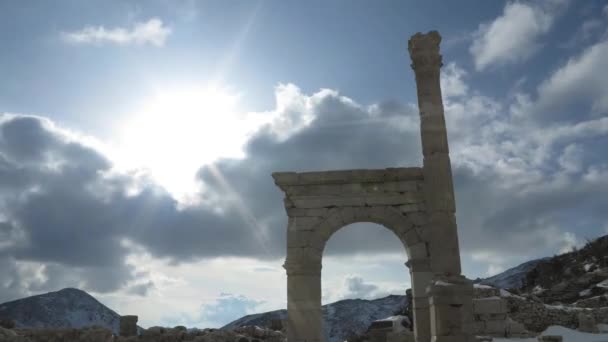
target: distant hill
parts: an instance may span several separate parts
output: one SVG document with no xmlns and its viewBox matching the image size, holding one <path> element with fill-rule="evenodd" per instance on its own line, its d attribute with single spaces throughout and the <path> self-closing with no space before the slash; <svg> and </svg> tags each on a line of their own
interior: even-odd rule
<svg viewBox="0 0 608 342">
<path fill-rule="evenodd" d="M 551 258 L 542 258 L 539 259 L 528 261 L 491 277 L 485 278 L 478 278 L 473 282 L 477 283 L 505 289 L 518 289 L 523 286 L 527 273 L 543 261 Z"/>
<path fill-rule="evenodd" d="M 29 297 L 0 304 L 0 319 L 7 318 L 15 321 L 16 327 L 25 328 L 53 327 L 72 328 L 78 328 L 95 325 L 107 328 L 118 334 L 120 315 L 102 304 L 86 292 L 75 288 L 67 288 L 59 291 Z"/>
<path fill-rule="evenodd" d="M 590 241 L 582 248 L 558 255 L 530 261 L 488 278 L 476 279 L 475 283 L 513 290 L 521 294 L 528 294 L 547 304 L 573 304 L 579 302 L 599 306 L 608 305 L 608 235 Z"/>
<path fill-rule="evenodd" d="M 391 295 L 386 297 L 374 300 L 352 299 L 343 300 L 322 306 L 326 334 L 328 342 L 343 342 L 347 336 L 355 334 L 359 335 L 365 331 L 373 321 L 391 316 L 399 311 L 403 311 L 407 305 L 405 295 Z M 245 316 L 230 323 L 220 329 L 230 330 L 240 326 L 253 325 L 268 327 L 273 319 L 286 319 L 287 315 L 287 310 L 277 310 L 264 313 L 249 315 Z"/>
<path fill-rule="evenodd" d="M 580 249 L 545 259 L 539 263 L 527 273 L 521 291 L 533 294 L 542 301 L 549 304 L 554 303 L 571 304 L 581 300 L 587 300 L 593 297 L 598 301 L 598 305 L 604 303 L 608 306 L 608 235 L 587 242 L 585 246 Z"/>
</svg>

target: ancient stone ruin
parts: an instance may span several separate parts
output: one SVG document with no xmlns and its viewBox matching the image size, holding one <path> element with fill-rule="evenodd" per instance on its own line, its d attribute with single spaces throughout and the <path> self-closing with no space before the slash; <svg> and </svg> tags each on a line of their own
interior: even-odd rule
<svg viewBox="0 0 608 342">
<path fill-rule="evenodd" d="M 290 342 L 320 342 L 324 340 L 321 305 L 321 271 L 323 248 L 332 234 L 344 226 L 358 222 L 370 222 L 382 225 L 395 233 L 403 244 L 409 259 L 406 264 L 409 269 L 412 283 L 414 323 L 414 331 L 417 342 L 462 342 L 475 340 L 472 334 L 473 314 L 472 302 L 473 284 L 462 275 L 455 212 L 455 203 L 446 127 L 440 85 L 440 72 L 442 57 L 439 52 L 440 34 L 433 30 L 427 34 L 417 33 L 407 42 L 416 79 L 421 128 L 422 148 L 424 159 L 422 167 L 314 172 L 286 172 L 272 173 L 275 182 L 285 194 L 284 204 L 288 216 L 287 239 L 287 256 L 284 266 L 288 277 L 287 292 L 288 302 L 287 337 Z"/>
</svg>

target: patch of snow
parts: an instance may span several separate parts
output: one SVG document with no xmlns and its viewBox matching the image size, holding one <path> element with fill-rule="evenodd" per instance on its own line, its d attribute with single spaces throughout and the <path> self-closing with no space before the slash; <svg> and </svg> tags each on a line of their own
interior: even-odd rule
<svg viewBox="0 0 608 342">
<path fill-rule="evenodd" d="M 490 286 L 481 284 L 474 284 L 475 289 L 476 288 L 483 289 L 491 289 L 494 287 Z"/>
<path fill-rule="evenodd" d="M 545 291 L 545 289 L 544 289 L 539 285 L 538 285 L 534 287 L 532 291 L 533 294 L 537 295 Z"/>
<path fill-rule="evenodd" d="M 509 292 L 503 289 L 500 289 L 500 296 L 503 297 L 511 297 L 514 295 Z"/>
<path fill-rule="evenodd" d="M 455 284 L 450 283 L 440 280 L 439 280 L 435 282 L 435 285 L 440 286 L 452 286 Z"/>
<path fill-rule="evenodd" d="M 594 266 L 596 265 L 593 263 L 587 263 L 583 265 L 584 270 L 587 272 L 589 272 L 590 269 Z"/>
<path fill-rule="evenodd" d="M 608 333 L 602 333 L 598 334 L 590 333 L 586 333 L 564 327 L 560 326 L 550 326 L 543 332 L 539 335 L 557 335 L 562 336 L 564 342 L 595 342 L 608 341 Z M 494 338 L 493 341 L 496 342 L 536 342 L 539 340 L 535 337 L 533 338 L 527 338 L 523 339 L 515 338 Z"/>
<path fill-rule="evenodd" d="M 591 289 L 587 289 L 579 292 L 579 296 L 582 297 L 589 296 L 591 293 Z"/>
<path fill-rule="evenodd" d="M 599 323 L 601 324 L 597 324 L 597 327 L 600 333 L 608 333 L 608 324 Z"/>
<path fill-rule="evenodd" d="M 605 280 L 601 282 L 596 284 L 595 286 L 598 287 L 608 289 L 608 279 L 605 279 Z"/>
</svg>

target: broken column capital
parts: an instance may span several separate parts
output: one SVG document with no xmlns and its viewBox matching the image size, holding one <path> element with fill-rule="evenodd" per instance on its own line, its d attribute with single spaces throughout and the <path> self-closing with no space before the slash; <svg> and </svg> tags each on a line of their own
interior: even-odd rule
<svg viewBox="0 0 608 342">
<path fill-rule="evenodd" d="M 436 31 L 431 31 L 426 34 L 423 34 L 419 32 L 412 36 L 408 42 L 408 48 L 412 61 L 411 67 L 415 72 L 426 71 L 439 70 L 442 65 L 442 57 L 439 51 L 439 45 L 441 41 L 441 35 Z"/>
</svg>

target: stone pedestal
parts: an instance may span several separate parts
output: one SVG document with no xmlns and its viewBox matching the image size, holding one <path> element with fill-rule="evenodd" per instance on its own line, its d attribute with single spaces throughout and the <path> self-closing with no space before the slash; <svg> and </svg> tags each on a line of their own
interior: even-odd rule
<svg viewBox="0 0 608 342">
<path fill-rule="evenodd" d="M 119 332 L 120 336 L 124 337 L 137 336 L 137 326 L 138 316 L 134 315 L 127 315 L 125 316 L 121 316 L 120 319 L 120 323 Z"/>
<path fill-rule="evenodd" d="M 470 308 L 468 305 L 472 302 L 473 290 L 473 285 L 471 281 L 462 276 L 452 276 L 446 277 L 438 276 L 427 288 L 427 293 L 429 297 L 430 312 L 431 338 L 431 342 L 470 342 L 475 341 L 474 336 L 469 329 L 472 321 L 472 312 L 468 312 Z"/>
</svg>

